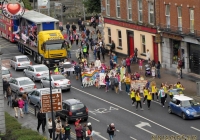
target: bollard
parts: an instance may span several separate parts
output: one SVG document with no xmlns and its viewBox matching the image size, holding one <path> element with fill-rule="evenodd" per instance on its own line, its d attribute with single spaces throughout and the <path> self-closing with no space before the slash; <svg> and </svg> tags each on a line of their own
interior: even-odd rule
<svg viewBox="0 0 200 140">
<path fill-rule="evenodd" d="M 37 116 L 36 112 L 37 106 L 38 105 L 34 105 L 34 110 L 35 116 Z"/>
</svg>

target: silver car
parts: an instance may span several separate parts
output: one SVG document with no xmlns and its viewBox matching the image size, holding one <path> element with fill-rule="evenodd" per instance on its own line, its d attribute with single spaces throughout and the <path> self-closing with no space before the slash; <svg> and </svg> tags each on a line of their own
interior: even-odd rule
<svg viewBox="0 0 200 140">
<path fill-rule="evenodd" d="M 7 80 L 8 82 L 12 76 L 12 75 L 8 69 L 4 67 L 2 67 L 2 79 L 6 78 Z"/>
<path fill-rule="evenodd" d="M 33 91 L 33 90 L 37 89 L 35 84 L 30 78 L 26 77 L 21 77 L 19 78 L 11 78 L 11 80 L 9 82 L 10 86 L 12 91 L 16 93 L 16 95 L 21 95 L 26 92 L 28 93 Z"/>
<path fill-rule="evenodd" d="M 71 84 L 70 80 L 66 79 L 63 75 L 51 75 L 51 87 L 54 88 L 58 88 L 64 90 L 70 90 L 71 86 Z M 50 81 L 49 77 L 48 77 L 41 79 L 41 86 L 42 88 L 49 87 L 50 87 Z"/>
<path fill-rule="evenodd" d="M 49 75 L 49 70 L 47 66 L 42 64 L 38 64 L 40 65 L 35 65 L 29 66 L 25 69 L 24 70 L 24 76 L 26 76 L 30 78 L 35 82 L 36 81 L 40 81 L 42 78 L 50 76 Z"/>
<path fill-rule="evenodd" d="M 32 63 L 29 58 L 25 55 L 21 55 L 19 56 L 15 56 L 11 58 L 10 62 L 10 66 L 14 68 L 15 70 L 16 71 L 20 69 L 24 69 L 28 67 L 26 66 L 32 65 Z"/>
</svg>

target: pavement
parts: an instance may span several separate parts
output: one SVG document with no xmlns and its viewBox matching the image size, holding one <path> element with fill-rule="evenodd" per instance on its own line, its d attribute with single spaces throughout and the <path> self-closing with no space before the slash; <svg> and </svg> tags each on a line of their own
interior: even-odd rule
<svg viewBox="0 0 200 140">
<path fill-rule="evenodd" d="M 118 94 L 117 94 L 112 91 L 106 93 L 103 88 L 99 89 L 93 87 L 81 88 L 81 82 L 75 80 L 75 76 L 73 74 L 69 79 L 71 80 L 72 88 L 69 92 L 64 91 L 62 95 L 63 100 L 72 98 L 76 98 L 82 101 L 88 107 L 89 111 L 89 117 L 88 122 L 91 122 L 96 135 L 94 136 L 94 140 L 108 140 L 108 134 L 106 133 L 107 125 L 113 122 L 117 128 L 115 140 L 147 140 L 151 139 L 155 135 L 166 135 L 170 136 L 177 135 L 175 136 L 184 135 L 196 135 L 199 139 L 200 135 L 200 131 L 199 120 L 190 120 L 186 121 L 175 115 L 168 114 L 167 109 L 168 107 L 163 108 L 158 101 L 152 101 L 151 109 L 147 111 L 147 106 L 143 104 L 144 111 L 136 111 L 135 106 L 131 106 L 131 101 L 129 96 L 123 91 Z M 161 69 L 161 79 L 154 79 L 159 86 L 163 82 L 165 82 L 174 84 L 178 81 L 182 83 L 186 89 L 185 92 L 186 95 L 193 97 L 197 100 L 200 101 L 196 94 L 196 83 L 188 78 L 193 77 L 190 75 L 183 75 L 183 79 L 178 80 L 175 75 L 173 70 Z M 14 55 L 18 55 L 20 54 L 17 49 L 15 44 L 10 43 L 0 37 L 0 44 L 4 44 L 2 49 L 3 55 L 3 65 L 10 69 L 13 77 L 19 77 L 23 76 L 22 71 L 15 71 L 9 67 L 9 59 Z M 24 115 L 24 119 L 20 118 L 17 120 L 23 125 L 32 129 L 36 131 L 37 124 L 37 120 L 35 116 L 30 112 L 34 112 L 32 104 L 29 109 L 30 114 Z M 77 60 L 75 57 L 75 51 L 79 48 L 73 44 L 72 51 L 72 59 Z M 13 116 L 14 116 L 14 110 L 10 108 L 5 105 L 5 110 Z M 132 64 L 131 67 L 132 71 L 138 70 L 138 64 Z M 89 55 L 89 61 L 94 61 L 93 54 L 91 53 L 93 55 Z M 109 59 L 107 55 L 106 59 L 106 63 L 109 63 Z M 40 83 L 36 83 L 37 88 L 40 88 Z M 72 133 L 74 133 L 74 127 L 72 123 Z M 121 62 L 121 57 L 119 57 L 117 62 Z M 149 80 L 152 80 L 151 76 L 146 78 Z M 34 59 L 31 56 L 28 57 L 32 60 Z M 122 87 L 123 90 L 125 89 L 124 84 Z M 196 81 L 200 81 L 197 77 Z M 169 97 L 166 104 L 167 107 Z M 41 131 L 40 134 L 44 134 Z"/>
</svg>

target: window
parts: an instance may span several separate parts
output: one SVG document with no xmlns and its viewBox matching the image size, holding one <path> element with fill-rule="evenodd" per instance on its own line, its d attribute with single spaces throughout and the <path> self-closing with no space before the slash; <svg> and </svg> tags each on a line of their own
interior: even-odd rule
<svg viewBox="0 0 200 140">
<path fill-rule="evenodd" d="M 166 5 L 165 7 L 165 11 L 166 21 L 167 28 L 170 28 L 170 5 Z"/>
<path fill-rule="evenodd" d="M 190 9 L 190 32 L 193 33 L 194 33 L 194 9 Z"/>
<path fill-rule="evenodd" d="M 127 0 L 127 14 L 128 20 L 132 20 L 132 4 L 131 0 Z"/>
<path fill-rule="evenodd" d="M 143 10 L 142 0 L 138 0 L 138 21 L 141 22 L 143 21 L 143 17 L 142 12 L 143 14 L 142 8 Z"/>
<path fill-rule="evenodd" d="M 119 19 L 120 15 L 120 0 L 116 0 L 116 15 Z"/>
<path fill-rule="evenodd" d="M 148 15 L 149 20 L 149 24 L 154 24 L 154 3 L 150 2 L 148 4 L 148 9 L 149 17 Z"/>
<path fill-rule="evenodd" d="M 106 0 L 106 15 L 109 16 L 110 16 L 110 0 Z"/>
<path fill-rule="evenodd" d="M 122 47 L 122 37 L 121 32 L 122 31 L 118 30 L 118 46 L 121 47 Z"/>
<path fill-rule="evenodd" d="M 177 7 L 178 19 L 178 31 L 182 31 L 182 8 L 181 7 Z"/>
<path fill-rule="evenodd" d="M 141 38 L 142 50 L 143 53 L 146 53 L 146 47 L 145 36 L 143 35 L 141 35 Z"/>
<path fill-rule="evenodd" d="M 112 43 L 111 40 L 111 30 L 112 29 L 108 28 L 108 43 L 111 44 Z"/>
</svg>

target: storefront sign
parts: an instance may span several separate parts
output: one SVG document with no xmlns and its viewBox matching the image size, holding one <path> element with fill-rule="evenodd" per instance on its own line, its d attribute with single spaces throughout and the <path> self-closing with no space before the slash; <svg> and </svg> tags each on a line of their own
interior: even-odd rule
<svg viewBox="0 0 200 140">
<path fill-rule="evenodd" d="M 132 29 L 137 30 L 143 31 L 155 34 L 157 31 L 156 29 L 146 27 L 133 24 L 134 23 L 129 23 L 121 21 L 111 19 L 105 18 L 104 17 L 104 22 L 110 24 L 119 26 Z"/>
<path fill-rule="evenodd" d="M 163 37 L 172 39 L 176 40 L 180 40 L 181 42 L 182 38 L 182 37 L 178 35 L 171 34 L 163 33 Z"/>
<path fill-rule="evenodd" d="M 156 34 L 155 39 L 155 43 L 161 43 L 162 42 L 161 37 L 161 35 L 160 34 Z"/>
</svg>

